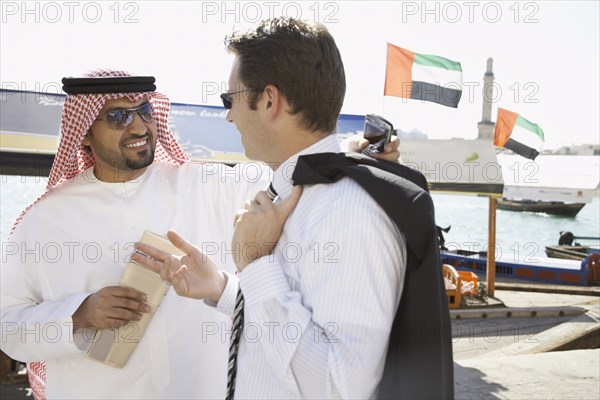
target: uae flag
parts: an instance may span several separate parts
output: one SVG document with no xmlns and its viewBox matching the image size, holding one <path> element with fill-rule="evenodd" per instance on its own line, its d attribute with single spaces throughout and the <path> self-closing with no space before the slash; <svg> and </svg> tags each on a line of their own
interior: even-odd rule
<svg viewBox="0 0 600 400">
<path fill-rule="evenodd" d="M 387 48 L 387 63 L 384 96 L 390 96 L 434 102 L 443 105 L 456 108 L 461 98 L 463 84 L 461 63 L 437 56 L 418 54 L 388 43 Z"/>
<path fill-rule="evenodd" d="M 529 121 L 518 114 L 498 107 L 497 120 L 494 133 L 494 145 L 507 148 L 520 155 L 529 159 L 534 160 L 537 156 L 544 140 L 544 134 L 541 128 L 536 124 Z"/>
</svg>

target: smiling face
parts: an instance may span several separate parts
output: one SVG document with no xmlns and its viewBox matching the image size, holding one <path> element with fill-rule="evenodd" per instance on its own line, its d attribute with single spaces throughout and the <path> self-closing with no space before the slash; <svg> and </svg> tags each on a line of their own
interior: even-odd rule
<svg viewBox="0 0 600 400">
<path fill-rule="evenodd" d="M 99 180 L 106 182 L 121 182 L 131 180 L 141 176 L 153 161 L 157 137 L 157 122 L 144 122 L 138 113 L 134 114 L 133 122 L 125 128 L 117 130 L 110 128 L 106 119 L 106 114 L 114 110 L 135 108 L 148 101 L 144 98 L 135 104 L 124 98 L 113 100 L 108 100 L 100 112 L 96 120 L 92 125 L 85 138 L 83 144 L 90 147 L 96 162 L 94 173 Z"/>
</svg>

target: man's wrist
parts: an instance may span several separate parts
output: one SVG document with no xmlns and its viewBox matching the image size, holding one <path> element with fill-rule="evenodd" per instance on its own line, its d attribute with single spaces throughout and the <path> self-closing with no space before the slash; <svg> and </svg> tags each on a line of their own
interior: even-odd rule
<svg viewBox="0 0 600 400">
<path fill-rule="evenodd" d="M 217 271 L 217 276 L 215 280 L 215 289 L 211 296 L 207 299 L 214 303 L 218 303 L 227 285 L 228 280 L 228 276 L 222 271 Z"/>
<path fill-rule="evenodd" d="M 226 285 L 218 301 L 214 301 L 209 298 L 208 297 L 204 299 L 204 303 L 210 307 L 216 308 L 225 313 L 231 316 L 234 310 L 236 302 L 236 298 L 239 290 L 239 281 L 236 275 L 223 271 L 221 272 L 226 278 Z"/>
<path fill-rule="evenodd" d="M 72 314 L 71 318 L 73 325 L 73 332 L 89 325 L 86 316 L 86 312 L 87 302 L 90 300 L 91 294 L 89 294 Z"/>
<path fill-rule="evenodd" d="M 264 257 L 268 256 L 272 256 L 274 250 L 277 244 L 277 241 L 273 242 L 265 242 L 261 244 L 255 243 L 250 243 L 244 244 L 241 248 L 245 249 L 242 256 L 238 258 L 235 262 L 236 267 L 239 273 L 240 273 L 251 264 Z"/>
</svg>

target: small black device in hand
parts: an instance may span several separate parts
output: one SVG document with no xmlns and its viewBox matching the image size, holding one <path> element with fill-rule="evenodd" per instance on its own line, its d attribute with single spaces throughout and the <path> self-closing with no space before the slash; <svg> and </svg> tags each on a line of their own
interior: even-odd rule
<svg viewBox="0 0 600 400">
<path fill-rule="evenodd" d="M 361 152 L 364 154 L 370 156 L 384 152 L 385 147 L 390 140 L 393 129 L 393 125 L 381 116 L 374 114 L 369 114 L 365 116 L 364 134 L 364 138 L 369 141 L 368 147 Z"/>
</svg>

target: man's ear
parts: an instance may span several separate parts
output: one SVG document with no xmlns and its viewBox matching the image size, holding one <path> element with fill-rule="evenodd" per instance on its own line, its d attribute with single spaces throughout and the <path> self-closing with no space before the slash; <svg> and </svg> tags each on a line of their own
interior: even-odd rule
<svg viewBox="0 0 600 400">
<path fill-rule="evenodd" d="M 284 100 L 282 94 L 276 86 L 272 85 L 267 85 L 264 90 L 263 94 L 265 97 L 265 109 L 270 119 L 275 118 L 283 105 Z"/>
<path fill-rule="evenodd" d="M 86 134 L 86 135 L 83 140 L 82 144 L 86 146 L 90 147 L 90 142 L 91 144 L 89 137 L 91 133 L 91 128 Z"/>
</svg>

